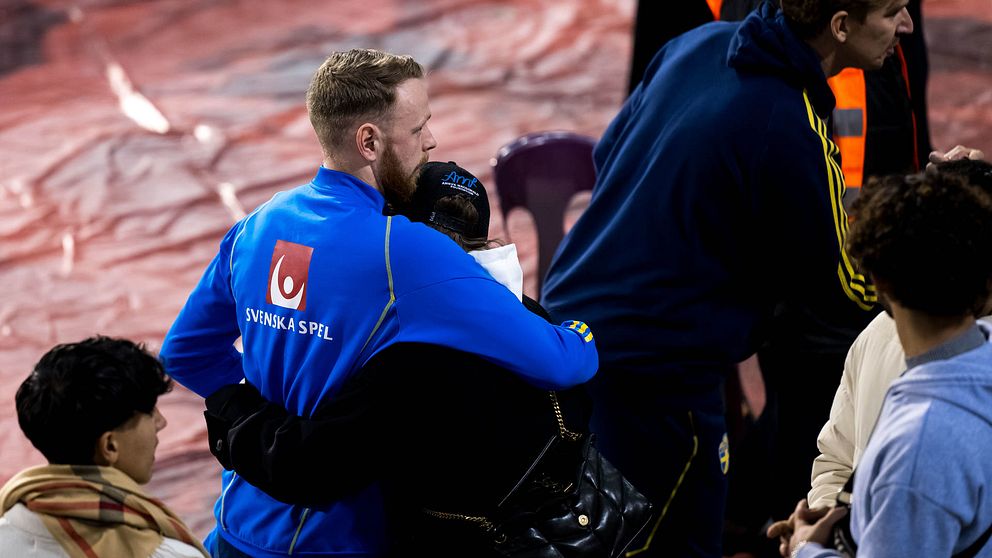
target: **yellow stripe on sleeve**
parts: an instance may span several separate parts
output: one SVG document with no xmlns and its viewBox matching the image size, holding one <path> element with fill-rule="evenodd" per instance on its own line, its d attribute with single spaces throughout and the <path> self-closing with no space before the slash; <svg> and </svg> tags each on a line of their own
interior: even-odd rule
<svg viewBox="0 0 992 558">
<path fill-rule="evenodd" d="M 813 110 L 808 94 L 804 89 L 803 96 L 810 128 L 819 136 L 823 147 L 831 208 L 840 257 L 838 265 L 838 277 L 845 295 L 864 310 L 870 310 L 877 299 L 876 287 L 868 281 L 864 275 L 856 272 L 843 244 L 847 233 L 847 215 L 843 205 L 843 196 L 846 188 L 842 171 L 834 157 L 838 152 L 838 148 L 828 135 L 826 125 Z"/>
</svg>

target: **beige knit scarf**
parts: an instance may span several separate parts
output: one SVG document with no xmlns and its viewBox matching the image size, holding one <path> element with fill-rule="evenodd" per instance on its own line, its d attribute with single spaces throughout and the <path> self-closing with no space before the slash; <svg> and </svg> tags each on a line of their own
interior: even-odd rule
<svg viewBox="0 0 992 558">
<path fill-rule="evenodd" d="M 195 547 L 208 558 L 209 554 L 181 520 L 161 502 L 146 495 L 135 481 L 122 472 L 112 467 L 49 465 L 26 469 L 13 477 L 0 491 L 0 505 L 3 513 L 19 502 L 38 515 L 48 530 L 72 558 L 148 557 L 163 543 L 163 537 L 175 539 Z"/>
</svg>

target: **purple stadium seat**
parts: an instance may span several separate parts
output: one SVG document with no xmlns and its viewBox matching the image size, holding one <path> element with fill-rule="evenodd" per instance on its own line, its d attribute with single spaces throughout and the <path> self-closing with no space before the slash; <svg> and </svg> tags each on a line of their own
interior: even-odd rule
<svg viewBox="0 0 992 558">
<path fill-rule="evenodd" d="M 566 208 L 576 193 L 592 190 L 595 178 L 592 156 L 595 139 L 566 131 L 547 131 L 524 135 L 499 149 L 493 163 L 493 175 L 504 218 L 516 207 L 522 207 L 530 211 L 534 219 L 538 240 L 538 290 L 557 246 L 563 237 L 563 223 Z"/>
</svg>

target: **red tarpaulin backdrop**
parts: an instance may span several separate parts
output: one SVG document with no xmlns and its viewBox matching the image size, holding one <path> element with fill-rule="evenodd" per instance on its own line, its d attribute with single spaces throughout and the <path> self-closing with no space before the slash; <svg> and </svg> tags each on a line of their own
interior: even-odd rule
<svg viewBox="0 0 992 558">
<path fill-rule="evenodd" d="M 456 160 L 487 182 L 490 160 L 499 146 L 526 132 L 564 128 L 598 137 L 623 101 L 630 50 L 634 0 L 541 1 L 537 0 L 363 0 L 298 0 L 282 2 L 239 0 L 82 0 L 75 2 L 5 0 L 0 8 L 0 282 L 5 296 L 0 301 L 0 483 L 25 466 L 43 462 L 18 430 L 12 395 L 37 358 L 55 343 L 73 341 L 98 333 L 145 341 L 154 351 L 224 233 L 236 219 L 278 191 L 308 180 L 321 159 L 304 110 L 303 93 L 311 74 L 330 50 L 362 46 L 412 54 L 430 69 L 434 134 L 441 143 L 432 158 Z M 992 152 L 992 0 L 936 0 L 923 2 L 931 54 L 930 111 L 934 145 L 943 149 L 962 142 Z M 203 536 L 212 526 L 211 508 L 219 489 L 219 467 L 206 450 L 201 400 L 179 386 L 160 403 L 170 425 L 162 433 L 151 491 L 169 503 Z M 534 241 L 522 219 L 511 226 L 531 282 L 535 265 Z M 492 235 L 507 237 L 499 211 L 493 211 Z"/>
</svg>

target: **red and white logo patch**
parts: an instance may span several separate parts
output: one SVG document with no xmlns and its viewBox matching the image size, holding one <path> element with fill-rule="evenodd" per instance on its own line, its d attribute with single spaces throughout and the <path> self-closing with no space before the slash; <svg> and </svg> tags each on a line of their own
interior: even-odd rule
<svg viewBox="0 0 992 558">
<path fill-rule="evenodd" d="M 306 304 L 306 287 L 308 280 L 308 274 L 313 248 L 299 244 L 281 240 L 277 240 L 271 260 L 266 301 L 271 304 L 295 310 L 305 310 Z"/>
</svg>

